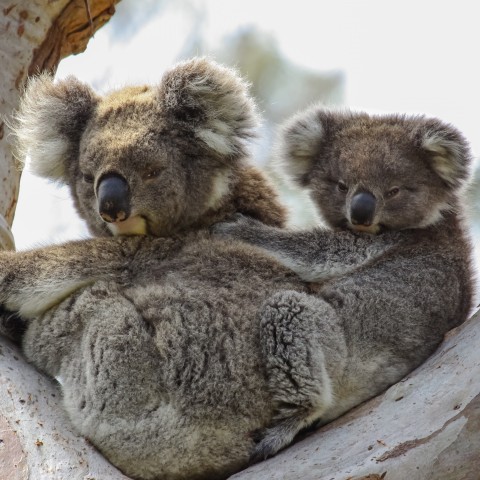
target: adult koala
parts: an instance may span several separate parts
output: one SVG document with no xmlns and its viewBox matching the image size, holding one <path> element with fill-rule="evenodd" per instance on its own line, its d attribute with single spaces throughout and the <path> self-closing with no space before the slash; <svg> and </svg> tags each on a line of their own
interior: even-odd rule
<svg viewBox="0 0 480 480">
<path fill-rule="evenodd" d="M 471 266 L 471 247 L 464 221 L 464 188 L 469 176 L 471 156 L 467 142 L 455 128 L 441 121 L 420 116 L 389 115 L 371 116 L 364 113 L 330 111 L 317 106 L 295 116 L 283 126 L 275 163 L 287 178 L 308 189 L 326 226 L 308 231 L 286 231 L 247 218 L 215 227 L 218 234 L 262 248 L 265 253 L 296 272 L 303 280 L 318 283 L 310 295 L 290 291 L 278 293 L 267 301 L 261 314 L 263 348 L 270 386 L 277 407 L 274 421 L 256 447 L 255 456 L 262 458 L 273 454 L 289 443 L 299 430 L 316 419 L 327 422 L 399 380 L 428 357 L 438 346 L 446 332 L 466 320 L 472 306 L 473 277 Z M 325 365 L 325 371 L 320 373 L 317 365 Z"/>
<path fill-rule="evenodd" d="M 272 421 L 273 406 L 261 353 L 258 310 L 265 298 L 282 289 L 306 290 L 294 274 L 252 247 L 211 238 L 206 228 L 238 211 L 271 225 L 281 226 L 286 215 L 269 183 L 249 161 L 246 147 L 256 125 L 254 106 L 242 81 L 230 70 L 201 58 L 181 63 L 165 74 L 159 86 L 126 88 L 101 98 L 85 85 L 72 78 L 55 83 L 47 75 L 31 79 L 20 108 L 15 129 L 21 150 L 30 154 L 34 172 L 69 185 L 79 214 L 86 220 L 93 234 L 104 237 L 19 253 L 1 252 L 0 303 L 21 315 L 26 327 L 22 347 L 27 359 L 60 382 L 65 408 L 75 428 L 126 474 L 139 479 L 222 479 L 247 464 L 255 443 L 255 433 Z M 148 234 L 111 238 L 119 234 Z"/>
</svg>

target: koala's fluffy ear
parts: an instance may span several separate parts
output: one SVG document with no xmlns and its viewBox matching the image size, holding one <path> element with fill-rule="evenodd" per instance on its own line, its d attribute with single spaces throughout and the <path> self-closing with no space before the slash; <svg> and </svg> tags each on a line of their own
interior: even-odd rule
<svg viewBox="0 0 480 480">
<path fill-rule="evenodd" d="M 232 70 L 204 58 L 196 58 L 178 64 L 165 74 L 160 85 L 160 101 L 167 115 L 172 115 L 173 120 L 193 127 L 195 138 L 207 146 L 212 152 L 221 157 L 234 158 L 239 158 L 247 154 L 248 141 L 255 133 L 254 131 L 258 125 L 254 102 L 248 94 L 248 85 Z"/>
<path fill-rule="evenodd" d="M 15 136 L 15 151 L 19 161 L 24 162 L 27 155 L 30 156 L 32 173 L 56 181 L 61 181 L 65 179 L 67 157 L 77 149 L 81 136 L 98 100 L 93 90 L 73 77 L 54 83 L 53 77 L 48 74 L 43 74 L 29 79 L 18 110 L 15 115 L 12 129 Z"/>
<path fill-rule="evenodd" d="M 295 115 L 290 119 L 280 128 L 272 161 L 272 166 L 278 171 L 283 172 L 286 177 L 303 186 L 308 183 L 308 174 L 312 169 L 319 154 L 321 145 L 325 142 L 327 134 L 328 123 L 332 120 L 329 112 L 324 110 L 319 106 L 315 106 L 307 110 L 299 113 Z"/>
<path fill-rule="evenodd" d="M 447 186 L 454 188 L 459 188 L 468 180 L 471 172 L 472 157 L 468 143 L 459 131 L 452 126 L 435 119 L 427 119 L 414 132 L 414 140 L 417 146 L 427 153 L 427 160 L 434 171 L 440 176 Z"/>
</svg>

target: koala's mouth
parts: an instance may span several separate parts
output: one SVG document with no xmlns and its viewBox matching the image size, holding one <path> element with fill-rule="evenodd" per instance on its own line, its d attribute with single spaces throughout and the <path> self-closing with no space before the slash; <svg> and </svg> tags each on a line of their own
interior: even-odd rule
<svg viewBox="0 0 480 480">
<path fill-rule="evenodd" d="M 335 226 L 343 231 L 347 229 L 358 233 L 362 233 L 377 234 L 381 233 L 386 229 L 384 225 L 377 223 L 369 225 L 355 224 L 351 223 L 347 218 L 345 218 Z"/>
<path fill-rule="evenodd" d="M 349 223 L 348 224 L 348 228 L 356 232 L 375 234 L 379 234 L 382 230 L 382 226 L 380 224 L 376 224 L 368 225 L 369 226 L 359 224 L 357 225 Z"/>
<path fill-rule="evenodd" d="M 107 226 L 111 232 L 114 236 L 125 235 L 143 235 L 147 234 L 147 221 L 143 216 L 139 215 L 134 215 L 123 221 L 119 221 L 115 222 L 107 223 Z"/>
</svg>

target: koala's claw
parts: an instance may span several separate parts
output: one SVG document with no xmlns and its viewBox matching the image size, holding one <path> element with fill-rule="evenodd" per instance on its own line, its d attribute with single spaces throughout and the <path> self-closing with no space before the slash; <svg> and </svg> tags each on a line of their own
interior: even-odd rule
<svg viewBox="0 0 480 480">
<path fill-rule="evenodd" d="M 262 431 L 257 431 L 255 440 L 256 444 L 250 457 L 250 463 L 257 463 L 275 455 L 281 450 L 290 444 L 294 436 L 290 431 L 285 431 L 285 423 L 280 423 L 280 424 Z"/>
<path fill-rule="evenodd" d="M 257 430 L 253 433 L 252 438 L 256 445 L 255 446 L 251 454 L 249 459 L 251 464 L 257 463 L 266 459 L 272 456 L 276 453 L 276 449 L 271 447 L 273 447 L 272 442 L 268 441 L 267 434 L 268 430 Z"/>
<path fill-rule="evenodd" d="M 251 435 L 256 444 L 250 457 L 250 463 L 257 463 L 273 456 L 289 445 L 296 439 L 300 439 L 318 429 L 322 422 L 320 418 L 312 422 L 304 428 L 299 428 L 300 424 L 305 422 L 298 416 L 293 416 L 292 418 L 283 420 L 273 427 L 263 430 L 257 430 Z"/>
</svg>

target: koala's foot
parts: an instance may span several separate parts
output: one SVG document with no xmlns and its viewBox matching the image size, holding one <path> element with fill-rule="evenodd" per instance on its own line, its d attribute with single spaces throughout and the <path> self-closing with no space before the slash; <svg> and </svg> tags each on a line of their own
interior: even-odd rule
<svg viewBox="0 0 480 480">
<path fill-rule="evenodd" d="M 331 381 L 326 366 L 324 343 L 330 341 L 331 326 L 335 321 L 335 313 L 330 305 L 319 298 L 291 291 L 274 294 L 265 304 L 262 311 L 261 325 L 262 329 L 261 336 L 265 358 L 269 385 L 276 411 L 272 425 L 261 434 L 261 439 L 256 446 L 252 455 L 252 460 L 260 460 L 273 455 L 290 443 L 298 433 L 318 420 L 333 401 Z"/>
</svg>

